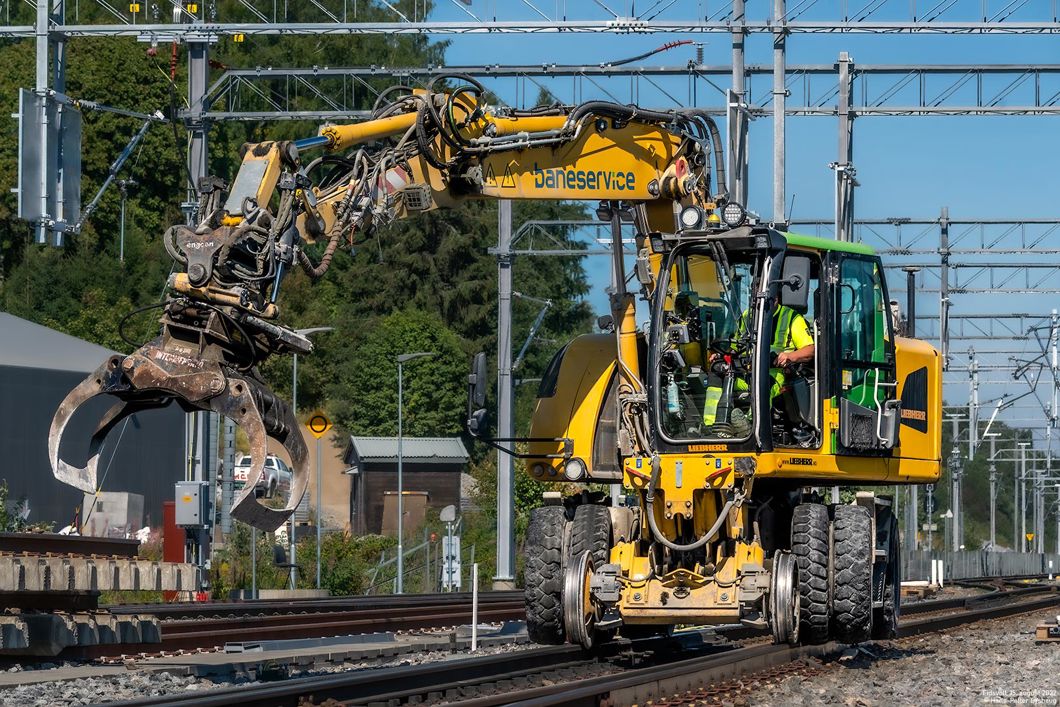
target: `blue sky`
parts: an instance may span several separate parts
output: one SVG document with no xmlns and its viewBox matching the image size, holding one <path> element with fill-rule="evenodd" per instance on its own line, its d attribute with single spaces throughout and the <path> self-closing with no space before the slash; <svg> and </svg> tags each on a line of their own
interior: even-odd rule
<svg viewBox="0 0 1060 707">
<path fill-rule="evenodd" d="M 953 218 L 1060 218 L 1060 116 L 992 117 L 865 117 L 854 121 L 854 161 L 861 186 L 856 193 L 856 217 L 934 217 L 947 205 Z M 847 51 L 858 64 L 1060 64 L 1060 41 L 1050 36 L 828 35 L 795 34 L 788 38 L 788 64 L 833 64 L 840 51 Z M 485 64 L 596 64 L 632 56 L 680 38 L 704 43 L 704 63 L 721 66 L 732 61 L 729 35 L 615 35 L 597 34 L 483 35 L 451 36 L 446 58 L 450 66 Z M 795 192 L 795 218 L 829 218 L 833 211 L 833 176 L 828 164 L 837 158 L 837 120 L 831 117 L 789 117 L 787 125 L 787 202 Z M 768 217 L 771 213 L 772 118 L 753 121 L 750 134 L 750 208 Z M 1060 304 L 1060 295 L 956 295 L 951 312 L 1025 312 L 1045 315 Z M 1021 342 L 953 342 L 954 365 L 965 366 L 969 344 L 980 350 L 1030 351 L 1035 347 Z M 981 401 L 1027 387 L 1002 372 L 982 373 Z M 606 258 L 589 259 L 589 271 L 594 283 L 593 305 L 604 311 L 610 269 Z M 771 64 L 771 37 L 751 34 L 746 43 L 746 64 Z M 695 57 L 695 49 L 685 46 L 648 59 L 643 64 L 678 66 Z M 947 400 L 967 401 L 967 374 L 957 373 L 948 377 Z M 1042 416 L 1037 404 L 1026 400 L 1004 416 L 1013 422 Z M 439 2 L 433 20 L 468 19 L 455 4 Z M 938 294 L 920 293 L 917 304 L 920 314 L 938 314 Z M 891 274 L 891 295 L 904 300 L 904 282 Z M 567 2 L 572 18 L 594 15 L 579 3 Z M 508 100 L 514 100 L 510 85 L 489 84 Z M 1004 363 L 1009 354 L 982 357 L 981 363 Z M 937 277 L 928 274 L 918 286 L 937 287 Z M 718 105 L 718 96 L 701 96 L 700 105 Z M 1028 93 L 1015 93 L 1009 104 L 1024 103 Z M 966 262 L 985 262 L 988 257 L 954 256 Z M 1060 250 L 1060 230 L 1046 242 Z M 931 234 L 923 244 L 934 248 L 938 238 Z M 473 0 L 472 9 L 481 13 L 483 0 Z M 661 98 L 652 103 L 653 107 L 673 105 Z M 1060 255 L 1043 255 L 1041 259 L 1060 262 Z M 934 257 L 919 256 L 905 260 L 936 261 Z M 1014 261 L 1019 256 L 1000 256 L 997 260 Z M 971 100 L 972 85 L 961 94 Z M 1001 88 L 988 82 L 984 90 Z M 905 9 L 893 16 L 904 19 Z M 793 96 L 788 105 L 801 102 Z"/>
</svg>

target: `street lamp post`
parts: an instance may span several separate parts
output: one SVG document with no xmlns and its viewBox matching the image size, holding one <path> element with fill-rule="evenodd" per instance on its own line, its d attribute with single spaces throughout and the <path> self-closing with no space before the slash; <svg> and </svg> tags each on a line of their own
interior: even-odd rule
<svg viewBox="0 0 1060 707">
<path fill-rule="evenodd" d="M 960 500 L 961 478 L 963 474 L 963 470 L 959 450 L 955 445 L 951 451 L 949 462 L 951 474 L 951 507 L 950 512 L 954 518 L 952 540 L 952 551 L 960 550 L 961 542 L 961 513 Z"/>
<path fill-rule="evenodd" d="M 402 353 L 396 357 L 398 368 L 398 410 L 397 479 L 397 571 L 396 594 L 403 594 L 403 575 L 404 571 L 403 554 L 404 509 L 403 496 L 403 365 L 415 359 L 432 356 L 435 352 Z"/>
<path fill-rule="evenodd" d="M 996 494 L 997 472 L 995 460 L 996 453 L 995 448 L 996 433 L 988 433 L 990 436 L 990 457 L 989 480 L 989 490 L 990 498 L 989 502 L 990 524 L 990 551 L 996 551 Z"/>
<path fill-rule="evenodd" d="M 289 581 L 291 590 L 296 589 L 296 553 L 295 530 L 295 513 L 292 513 L 290 520 L 289 547 L 290 561 Z M 316 524 L 317 539 L 316 548 L 317 579 L 316 586 L 320 587 L 320 504 L 321 500 L 320 487 L 320 465 L 318 460 L 316 478 L 317 513 Z M 292 376 L 292 415 L 297 419 L 297 403 L 298 355 L 296 351 L 293 355 Z M 332 331 L 334 327 L 312 327 L 308 328 L 295 330 L 296 334 L 307 337 L 311 334 Z"/>
<path fill-rule="evenodd" d="M 928 538 L 927 543 L 927 548 L 929 552 L 929 556 L 933 553 L 934 549 L 933 543 L 934 521 L 934 501 L 933 497 L 934 485 L 926 485 L 927 496 L 926 501 L 926 516 L 928 520 L 927 527 Z"/>
<path fill-rule="evenodd" d="M 1016 494 L 1018 507 L 1013 514 L 1019 518 L 1020 526 L 1018 534 L 1018 538 L 1014 540 L 1014 550 L 1017 541 L 1019 544 L 1020 552 L 1026 552 L 1026 515 L 1025 511 L 1026 499 L 1026 488 L 1025 484 L 1026 470 L 1026 448 L 1031 443 L 1025 442 L 1019 442 L 1018 445 L 1020 449 L 1020 470 L 1017 475 L 1017 481 Z"/>
<path fill-rule="evenodd" d="M 948 509 L 945 513 L 941 515 L 941 516 L 944 521 L 944 530 L 943 528 L 944 537 L 949 534 L 949 521 L 954 518 L 954 514 L 952 509 Z M 958 550 L 955 546 L 953 550 Z M 944 542 L 943 545 L 944 548 Z"/>
</svg>

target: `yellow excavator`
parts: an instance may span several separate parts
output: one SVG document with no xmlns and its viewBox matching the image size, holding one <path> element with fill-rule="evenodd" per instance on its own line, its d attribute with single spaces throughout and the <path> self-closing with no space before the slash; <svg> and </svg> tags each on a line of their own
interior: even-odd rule
<svg viewBox="0 0 1060 707">
<path fill-rule="evenodd" d="M 306 450 L 290 407 L 263 384 L 257 366 L 273 354 L 310 352 L 311 342 L 281 322 L 277 298 L 285 277 L 296 266 L 320 278 L 339 246 L 396 220 L 475 199 L 593 200 L 612 225 L 617 285 L 601 333 L 579 336 L 558 351 L 542 376 L 528 439 L 489 440 L 485 415 L 486 361 L 477 355 L 469 379 L 468 430 L 525 461 L 526 471 L 538 480 L 577 485 L 573 494 L 550 492 L 531 516 L 525 544 L 527 629 L 535 642 L 592 645 L 616 634 L 665 633 L 677 624 L 744 624 L 770 630 L 776 642 L 858 641 L 895 634 L 899 611 L 899 537 L 890 499 L 860 490 L 851 504 L 826 503 L 823 492 L 836 487 L 930 483 L 939 478 L 941 453 L 941 364 L 938 352 L 925 342 L 896 337 L 881 260 L 863 245 L 797 235 L 761 221 L 726 193 L 720 133 L 711 117 L 698 109 L 652 110 L 601 101 L 524 110 L 490 107 L 483 87 L 469 77 L 450 74 L 415 90 L 395 86 L 381 94 L 370 119 L 352 125 L 329 125 L 305 140 L 244 145 L 240 170 L 230 184 L 213 177 L 201 181 L 197 225 L 168 228 L 163 241 L 178 265 L 162 308 L 160 336 L 128 356 L 113 356 L 69 394 L 54 417 L 48 444 L 55 477 L 88 492 L 95 489 L 97 454 L 107 433 L 132 412 L 170 404 L 218 412 L 245 428 L 253 466 L 231 514 L 260 529 L 276 529 L 299 503 L 307 484 Z M 85 466 L 69 463 L 58 453 L 63 430 L 74 411 L 89 398 L 105 394 L 118 400 L 96 429 Z M 295 470 L 287 507 L 267 508 L 253 496 L 270 437 L 284 446 Z M 634 294 L 624 286 L 621 222 L 636 225 L 635 283 L 651 320 L 638 328 Z M 797 324 L 813 355 L 789 366 L 790 331 Z M 302 245 L 322 239 L 327 245 L 316 263 Z M 591 489 L 620 484 L 618 499 Z"/>
</svg>

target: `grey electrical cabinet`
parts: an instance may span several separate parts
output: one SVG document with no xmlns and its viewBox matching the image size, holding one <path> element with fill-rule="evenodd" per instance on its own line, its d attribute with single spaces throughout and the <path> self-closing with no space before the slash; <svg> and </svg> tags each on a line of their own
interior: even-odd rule
<svg viewBox="0 0 1060 707">
<path fill-rule="evenodd" d="M 175 506 L 175 521 L 177 526 L 188 528 L 205 528 L 208 524 L 210 507 L 209 500 L 209 482 L 201 481 L 181 481 L 176 483 Z"/>
</svg>

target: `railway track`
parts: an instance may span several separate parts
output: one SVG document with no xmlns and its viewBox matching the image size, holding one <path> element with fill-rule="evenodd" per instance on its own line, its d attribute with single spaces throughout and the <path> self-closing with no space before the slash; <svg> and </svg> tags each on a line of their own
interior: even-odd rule
<svg viewBox="0 0 1060 707">
<path fill-rule="evenodd" d="M 211 649 L 232 642 L 313 638 L 381 632 L 439 628 L 470 623 L 472 616 L 471 593 L 379 597 L 353 597 L 306 600 L 265 601 L 238 603 L 124 606 L 112 609 L 113 613 L 151 614 L 160 619 L 161 643 L 117 644 L 70 648 L 60 657 L 80 660 L 128 655 Z M 478 614 L 480 622 L 499 622 L 524 618 L 524 606 L 522 592 L 489 592 L 480 594 Z"/>
<path fill-rule="evenodd" d="M 451 702 L 473 707 L 512 704 L 529 706 L 563 705 L 633 704 L 680 695 L 735 676 L 769 670 L 781 671 L 798 662 L 843 650 L 840 644 L 792 647 L 751 641 L 744 644 L 708 630 L 685 632 L 670 639 L 619 640 L 589 654 L 574 646 L 543 647 L 517 652 L 420 665 L 295 679 L 279 683 L 219 689 L 205 694 L 167 696 L 122 703 L 128 706 L 224 705 L 237 702 L 243 706 L 334 704 L 362 705 Z M 1045 609 L 1060 604 L 1060 596 L 1055 587 L 1040 586 L 994 592 L 983 596 L 920 602 L 904 615 L 925 615 L 921 619 L 903 620 L 898 636 L 905 637 L 943 630 L 966 624 Z"/>
<path fill-rule="evenodd" d="M 471 601 L 472 596 L 470 592 L 356 596 L 301 599 L 261 600 L 230 602 L 217 601 L 157 604 L 121 604 L 108 607 L 113 614 L 150 614 L 161 620 L 203 619 L 210 618 L 239 618 L 256 616 L 378 609 L 401 609 L 414 607 L 443 605 L 449 603 L 465 604 Z M 508 591 L 480 592 L 479 597 L 480 606 L 496 602 L 522 602 L 523 591 Z"/>
</svg>

